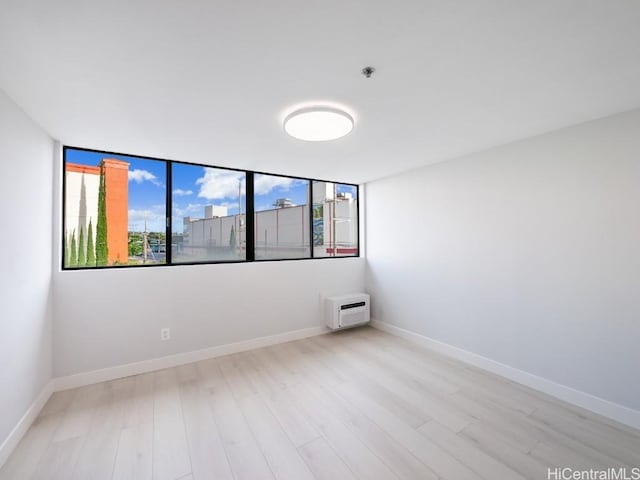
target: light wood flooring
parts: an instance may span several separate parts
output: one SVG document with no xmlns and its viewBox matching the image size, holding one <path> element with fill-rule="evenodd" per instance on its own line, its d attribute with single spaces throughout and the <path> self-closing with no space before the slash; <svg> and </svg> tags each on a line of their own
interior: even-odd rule
<svg viewBox="0 0 640 480">
<path fill-rule="evenodd" d="M 0 480 L 40 479 L 249 480 L 272 479 L 364 480 L 421 479 L 546 479 L 548 466 L 567 466 L 578 468 L 640 467 L 640 433 L 494 375 L 434 353 L 401 339 L 367 327 L 288 343 L 54 394 L 0 473 Z"/>
</svg>

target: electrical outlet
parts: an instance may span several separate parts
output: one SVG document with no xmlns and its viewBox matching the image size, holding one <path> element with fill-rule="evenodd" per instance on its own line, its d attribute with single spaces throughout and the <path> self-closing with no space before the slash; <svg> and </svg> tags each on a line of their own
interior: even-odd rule
<svg viewBox="0 0 640 480">
<path fill-rule="evenodd" d="M 165 341 L 170 340 L 171 336 L 170 328 L 162 328 L 160 332 L 160 337 L 161 341 Z"/>
</svg>

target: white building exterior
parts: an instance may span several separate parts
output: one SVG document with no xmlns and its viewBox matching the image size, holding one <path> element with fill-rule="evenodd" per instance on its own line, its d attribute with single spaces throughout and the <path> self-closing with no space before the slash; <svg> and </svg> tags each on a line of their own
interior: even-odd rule
<svg viewBox="0 0 640 480">
<path fill-rule="evenodd" d="M 309 239 L 310 235 L 309 226 L 309 212 L 308 205 L 300 205 L 273 209 L 256 212 L 255 217 L 255 252 L 256 259 L 282 258 L 296 258 L 309 256 Z"/>
<path fill-rule="evenodd" d="M 255 259 L 284 258 L 304 258 L 310 255 L 310 245 L 313 244 L 314 256 L 318 257 L 340 255 L 354 255 L 357 251 L 358 234 L 357 213 L 357 200 L 348 193 L 336 193 L 336 187 L 333 183 L 315 182 L 313 189 L 314 193 L 313 212 L 313 241 L 310 240 L 310 214 L 308 205 L 292 205 L 288 199 L 278 199 L 275 204 L 281 207 L 255 212 Z M 245 225 L 245 215 L 227 215 L 226 207 L 210 205 L 205 208 L 205 218 L 183 217 L 183 239 L 177 255 L 178 260 L 190 261 L 209 260 L 213 257 L 220 260 L 244 258 L 244 252 L 246 248 Z M 235 245 L 230 244 L 235 240 Z"/>
</svg>

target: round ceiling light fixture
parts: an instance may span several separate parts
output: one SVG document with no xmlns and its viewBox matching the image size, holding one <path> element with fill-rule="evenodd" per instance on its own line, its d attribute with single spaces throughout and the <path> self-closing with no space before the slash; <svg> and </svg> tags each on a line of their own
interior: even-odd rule
<svg viewBox="0 0 640 480">
<path fill-rule="evenodd" d="M 297 110 L 289 114 L 284 121 L 284 129 L 292 137 L 307 141 L 326 141 L 338 139 L 346 135 L 351 132 L 354 126 L 354 121 L 352 116 L 342 110 L 333 107 L 317 106 L 315 107 L 309 107 Z"/>
</svg>

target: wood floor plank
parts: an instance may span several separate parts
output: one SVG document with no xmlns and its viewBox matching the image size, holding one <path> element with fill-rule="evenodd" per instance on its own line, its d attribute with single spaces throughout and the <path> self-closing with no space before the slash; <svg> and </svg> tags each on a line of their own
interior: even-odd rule
<svg viewBox="0 0 640 480">
<path fill-rule="evenodd" d="M 635 467 L 640 463 L 640 432 L 470 365 L 426 349 L 414 343 L 367 327 L 253 350 L 71 390 L 54 394 L 0 471 L 0 480 L 208 480 L 315 479 L 324 480 L 447 480 L 546 479 L 548 467 L 597 468 Z"/>
<path fill-rule="evenodd" d="M 300 385 L 289 387 L 292 396 L 297 399 L 298 403 L 334 450 L 355 475 L 357 478 L 375 480 L 390 480 L 398 478 L 381 459 L 374 454 L 360 439 L 339 420 L 334 416 Z"/>
<path fill-rule="evenodd" d="M 251 354 L 263 365 L 269 365 L 267 369 L 269 373 L 277 383 L 284 386 L 289 385 L 294 385 L 300 381 L 292 367 L 291 362 L 286 360 L 282 362 L 279 357 L 274 354 L 274 349 L 266 347 L 252 351 Z M 277 367 L 273 367 L 273 365 L 277 365 Z"/>
<path fill-rule="evenodd" d="M 522 397 L 513 399 L 508 395 L 503 395 L 505 389 L 510 389 L 510 382 L 503 378 L 495 376 L 489 372 L 483 371 L 466 366 L 455 370 L 456 385 L 448 382 L 444 385 L 440 382 L 433 386 L 434 379 L 444 378 L 445 374 L 436 374 L 433 370 L 432 361 L 427 361 L 432 368 L 420 368 L 415 363 L 415 359 L 421 359 L 420 355 L 413 354 L 411 359 L 393 360 L 394 356 L 387 351 L 384 361 L 377 363 L 383 368 L 389 369 L 393 365 L 393 375 L 404 378 L 411 377 L 412 371 L 415 378 L 416 386 L 421 390 L 425 388 L 432 394 L 439 396 L 455 392 L 463 388 L 476 395 L 480 390 L 483 396 L 490 398 L 501 406 L 528 414 L 534 411 L 536 407 L 531 405 L 527 398 Z M 346 344 L 353 347 L 364 343 L 358 336 Z M 371 352 L 385 352 L 375 343 L 366 348 Z M 384 353 L 377 353 L 376 356 L 383 356 Z"/>
<path fill-rule="evenodd" d="M 71 403 L 64 413 L 62 421 L 55 433 L 53 440 L 54 442 L 83 436 L 87 434 L 91 426 L 92 418 L 106 387 L 107 384 L 101 383 L 77 389 L 76 393 Z"/>
<path fill-rule="evenodd" d="M 486 426 L 480 422 L 476 422 L 466 427 L 460 434 L 475 443 L 476 447 L 499 460 L 526 478 L 535 479 L 542 479 L 546 478 L 547 472 L 547 465 L 543 462 L 536 460 L 530 455 L 521 451 L 510 443 L 504 440 L 491 428 Z"/>
<path fill-rule="evenodd" d="M 198 381 L 196 370 L 196 378 L 180 382 L 180 392 L 183 410 L 183 414 L 189 448 L 193 477 L 197 480 L 215 479 L 220 480 L 233 480 L 233 476 L 220 434 L 214 420 L 209 403 L 208 394 Z"/>
<path fill-rule="evenodd" d="M 338 358 L 344 362 L 354 366 L 357 371 L 356 375 L 363 376 L 373 381 L 378 381 L 389 389 L 397 394 L 420 411 L 425 420 L 435 418 L 454 432 L 459 432 L 474 419 L 452 408 L 446 400 L 424 389 L 420 389 L 416 384 L 397 377 L 371 365 L 356 355 L 349 352 L 345 352 L 334 346 L 329 338 L 310 339 L 310 342 L 325 345 Z"/>
<path fill-rule="evenodd" d="M 410 425 L 418 427 L 431 418 L 431 413 L 423 403 L 416 404 L 415 397 L 408 399 L 381 380 L 378 375 L 372 375 L 357 368 L 357 365 L 352 365 L 337 357 L 333 353 L 312 342 L 297 342 L 290 346 L 289 354 L 296 357 L 299 363 L 307 366 L 313 371 L 313 375 L 321 380 L 331 372 L 331 381 L 341 377 L 344 382 L 355 384 L 364 392 L 375 398 L 377 402 L 388 408 L 394 409 L 397 415 Z"/>
<path fill-rule="evenodd" d="M 129 398 L 124 407 L 124 416 L 123 423 L 124 427 L 130 427 L 145 424 L 152 424 L 154 419 L 154 373 L 149 373 L 129 377 L 133 383 L 133 389 Z"/>
<path fill-rule="evenodd" d="M 300 453 L 311 470 L 317 480 L 356 480 L 353 474 L 346 465 L 329 445 L 324 438 L 318 438 L 306 444 L 299 448 Z"/>
<path fill-rule="evenodd" d="M 269 373 L 264 367 L 251 353 L 247 353 L 250 361 L 245 365 L 246 370 L 246 374 L 255 387 L 260 393 L 263 399 L 267 404 L 294 445 L 299 446 L 303 445 L 319 437 L 319 433 L 311 424 L 286 394 L 283 390 L 284 386 L 273 379 Z"/>
<path fill-rule="evenodd" d="M 232 470 L 237 480 L 251 480 L 274 479 L 273 474 L 249 427 L 245 418 L 221 372 L 217 362 L 213 362 L 208 365 L 209 370 L 207 377 L 213 386 L 209 387 L 209 402 Z"/>
<path fill-rule="evenodd" d="M 626 435 L 614 434 L 603 428 L 597 428 L 589 421 L 579 421 L 569 417 L 551 409 L 545 409 L 536 411 L 529 417 L 537 420 L 575 440 L 577 439 L 596 450 L 600 451 L 617 460 L 631 466 L 640 465 L 640 450 L 637 445 L 634 445 Z"/>
<path fill-rule="evenodd" d="M 119 381 L 107 382 L 92 420 L 91 427 L 86 436 L 73 476 L 73 480 L 83 480 L 89 478 L 96 480 L 111 480 L 115 462 L 124 416 L 124 406 L 123 399 L 130 397 L 134 386 L 133 382 L 124 379 Z"/>
<path fill-rule="evenodd" d="M 569 467 L 577 470 L 592 469 L 602 469 L 619 466 L 618 464 L 605 461 L 584 455 L 574 450 L 565 444 L 552 442 L 541 442 L 531 453 L 532 458 L 536 459 L 542 463 L 551 467 L 561 467 L 559 468 Z"/>
<path fill-rule="evenodd" d="M 504 441 L 515 446 L 524 453 L 529 453 L 538 443 L 546 438 L 544 434 L 534 427 L 529 425 L 524 422 L 524 417 L 519 417 L 503 410 L 496 405 L 487 404 L 482 402 L 482 398 L 476 396 L 470 397 L 461 391 L 450 395 L 449 401 L 458 408 L 465 411 L 474 418 L 491 427 L 498 436 Z"/>
<path fill-rule="evenodd" d="M 459 390 L 460 386 L 452 382 L 445 376 L 436 374 L 432 371 L 427 369 L 421 368 L 413 362 L 404 361 L 384 349 L 379 348 L 377 344 L 368 340 L 360 335 L 356 334 L 344 338 L 342 344 L 347 348 L 362 356 L 363 360 L 369 361 L 377 367 L 387 369 L 391 374 L 400 376 L 411 380 L 435 393 L 442 394 L 448 394 L 453 393 Z"/>
<path fill-rule="evenodd" d="M 296 383 L 288 383 L 286 389 L 289 395 L 296 400 L 298 406 L 315 426 L 344 462 L 358 478 L 398 478 L 395 474 L 374 454 L 338 419 L 324 406 L 313 397 L 307 389 L 310 364 L 308 360 L 301 359 L 293 346 L 296 342 L 282 346 L 281 352 L 286 353 L 286 359 L 293 359 L 296 367 L 292 375 L 296 377 Z M 344 379 L 328 370 L 314 369 L 313 375 L 331 377 L 331 381 L 340 383 Z"/>
<path fill-rule="evenodd" d="M 551 408 L 567 418 L 579 422 L 585 422 L 590 423 L 598 428 L 603 428 L 615 435 L 621 434 L 625 438 L 629 440 L 630 444 L 636 445 L 640 451 L 640 431 L 630 426 L 622 424 L 612 419 L 600 415 L 593 412 L 550 396 L 526 386 L 511 381 L 511 386 L 516 390 L 522 392 L 532 399 L 539 402 L 538 409 Z"/>
<path fill-rule="evenodd" d="M 511 395 L 503 395 L 503 388 L 509 389 L 512 384 L 509 380 L 453 359 L 438 354 L 420 347 L 406 340 L 391 338 L 381 332 L 371 332 L 372 328 L 363 334 L 375 340 L 377 347 L 399 357 L 410 364 L 417 364 L 420 368 L 446 378 L 455 378 L 456 385 L 467 390 L 473 395 L 479 394 L 487 398 L 491 398 L 495 402 L 512 409 L 521 410 L 525 413 L 531 413 L 536 407 L 529 404 L 529 397 L 521 397 L 516 400 L 511 399 Z"/>
<path fill-rule="evenodd" d="M 250 395 L 240 400 L 240 406 L 249 425 L 268 462 L 272 472 L 278 480 L 313 480 L 313 475 L 302 458 L 294 445 L 284 431 L 276 418 L 272 413 L 259 395 Z"/>
<path fill-rule="evenodd" d="M 468 365 L 453 358 L 445 356 L 424 348 L 409 340 L 391 335 L 372 328 L 362 328 L 358 333 L 376 343 L 378 347 L 402 358 L 419 363 L 422 367 L 433 371 L 438 374 L 455 374 Z"/>
<path fill-rule="evenodd" d="M 174 480 L 191 473 L 191 464 L 178 386 L 177 373 L 174 368 L 154 372 L 154 397 L 153 462 L 153 480 Z"/>
<path fill-rule="evenodd" d="M 153 440 L 153 423 L 141 423 L 136 425 L 126 427 L 121 429 L 116 457 L 113 472 L 112 480 L 152 480 L 153 476 L 153 458 L 152 454 Z"/>
<path fill-rule="evenodd" d="M 435 421 L 430 421 L 418 429 L 419 431 L 454 457 L 484 478 L 499 478 L 503 480 L 525 480 L 525 477 L 508 466 L 477 448 L 472 442 L 465 438 L 452 432 Z"/>
<path fill-rule="evenodd" d="M 36 419 L 12 454 L 0 470 L 0 480 L 28 479 L 32 477 L 38 465 L 40 460 L 48 449 L 56 429 L 62 421 L 63 411 L 42 416 Z"/>
<path fill-rule="evenodd" d="M 84 437 L 73 437 L 60 440 L 55 440 L 51 442 L 38 463 L 35 471 L 31 477 L 31 480 L 69 480 L 72 476 L 81 450 L 84 443 Z"/>
<path fill-rule="evenodd" d="M 239 401 L 245 397 L 254 395 L 257 392 L 253 385 L 245 374 L 242 368 L 242 357 L 238 354 L 234 354 L 218 358 L 218 364 L 227 382 L 230 386 L 234 396 Z"/>
<path fill-rule="evenodd" d="M 375 398 L 377 402 L 388 408 L 393 408 L 397 415 L 410 425 L 418 427 L 431 418 L 422 406 L 417 406 L 407 401 L 400 395 L 388 388 L 383 384 L 362 374 L 344 362 L 337 359 L 330 353 L 310 343 L 296 342 L 288 346 L 286 351 L 288 356 L 295 359 L 298 364 L 307 368 L 318 382 L 326 381 L 333 382 L 338 381 L 356 384 L 362 391 Z"/>
<path fill-rule="evenodd" d="M 317 400 L 322 402 L 339 419 L 376 455 L 401 479 L 406 480 L 418 479 L 429 480 L 437 480 L 437 475 L 411 453 L 387 434 L 383 429 L 361 412 L 333 392 L 331 388 L 326 388 L 311 382 L 305 386 L 314 396 Z"/>
<path fill-rule="evenodd" d="M 531 455 L 542 459 L 547 457 L 541 453 L 548 450 L 552 452 L 550 459 L 559 459 L 560 452 L 564 452 L 563 456 L 566 458 L 577 459 L 583 459 L 575 462 L 585 465 L 602 465 L 618 467 L 619 466 L 635 466 L 635 464 L 630 464 L 620 460 L 614 456 L 610 456 L 605 450 L 599 450 L 591 446 L 588 441 L 570 436 L 551 425 L 540 423 L 541 428 L 546 428 L 547 438 L 539 443 L 537 447 L 531 451 Z"/>
<path fill-rule="evenodd" d="M 432 470 L 441 477 L 451 480 L 475 480 L 482 478 L 440 447 L 400 420 L 391 412 L 380 406 L 349 385 L 338 386 L 340 395 L 350 402 L 381 427 L 393 438 L 402 445 Z"/>
</svg>

